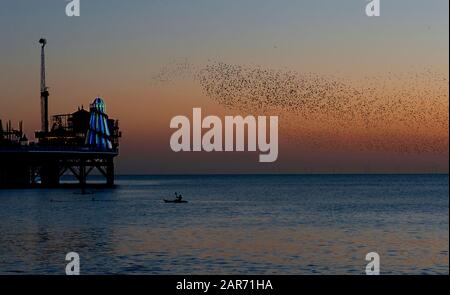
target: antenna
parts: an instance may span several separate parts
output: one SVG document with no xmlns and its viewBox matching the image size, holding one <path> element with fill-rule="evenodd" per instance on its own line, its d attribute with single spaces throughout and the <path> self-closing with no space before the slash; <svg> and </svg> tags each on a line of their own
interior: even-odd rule
<svg viewBox="0 0 450 295">
<path fill-rule="evenodd" d="M 45 47 L 47 43 L 47 39 L 42 38 L 38 41 L 41 45 L 41 79 L 40 83 L 41 105 L 41 131 L 46 132 L 48 132 L 48 99 L 49 95 L 48 88 L 46 84 L 45 61 Z"/>
</svg>

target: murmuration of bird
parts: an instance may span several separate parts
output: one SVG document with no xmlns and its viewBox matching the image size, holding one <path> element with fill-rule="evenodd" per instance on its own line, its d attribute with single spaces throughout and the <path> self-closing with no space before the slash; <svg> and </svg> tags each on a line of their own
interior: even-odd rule
<svg viewBox="0 0 450 295">
<path fill-rule="evenodd" d="M 212 61 L 203 66 L 196 66 L 185 61 L 180 63 L 172 63 L 161 70 L 154 80 L 165 84 L 187 76 L 200 85 L 204 95 L 228 109 L 241 112 L 280 113 L 280 137 L 292 143 L 316 149 L 331 149 L 418 154 L 427 153 L 448 155 L 449 145 L 449 91 L 448 75 L 431 69 L 416 70 L 404 73 L 389 72 L 378 76 L 367 76 L 355 81 L 330 75 L 273 69 L 263 67 L 238 65 Z"/>
</svg>

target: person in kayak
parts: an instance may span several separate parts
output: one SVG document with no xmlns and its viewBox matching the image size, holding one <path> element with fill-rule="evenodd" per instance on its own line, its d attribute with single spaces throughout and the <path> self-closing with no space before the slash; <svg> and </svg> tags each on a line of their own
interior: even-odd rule
<svg viewBox="0 0 450 295">
<path fill-rule="evenodd" d="M 180 201 L 182 200 L 182 195 L 177 193 L 178 192 L 175 192 L 175 196 L 176 196 L 175 200 L 179 202 Z"/>
</svg>

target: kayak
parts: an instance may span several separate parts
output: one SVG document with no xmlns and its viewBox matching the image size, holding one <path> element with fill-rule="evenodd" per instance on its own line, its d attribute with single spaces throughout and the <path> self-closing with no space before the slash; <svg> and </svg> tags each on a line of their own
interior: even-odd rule
<svg viewBox="0 0 450 295">
<path fill-rule="evenodd" d="M 181 200 L 165 200 L 164 198 L 164 202 L 167 203 L 188 203 L 188 201 L 183 200 L 179 201 Z"/>
</svg>

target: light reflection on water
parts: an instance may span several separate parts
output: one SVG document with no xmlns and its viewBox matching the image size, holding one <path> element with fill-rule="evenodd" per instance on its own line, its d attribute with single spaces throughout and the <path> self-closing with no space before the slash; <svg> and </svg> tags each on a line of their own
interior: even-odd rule
<svg viewBox="0 0 450 295">
<path fill-rule="evenodd" d="M 135 274 L 235 274 L 240 273 L 263 274 L 360 274 L 365 271 L 365 253 L 376 251 L 381 255 L 381 272 L 389 274 L 405 273 L 418 274 L 449 273 L 448 254 L 449 246 L 448 175 L 339 175 L 249 176 L 161 176 L 119 177 L 116 190 L 95 190 L 93 195 L 81 195 L 72 190 L 0 190 L 0 273 L 50 274 L 64 274 L 65 254 L 73 250 L 81 255 L 81 273 L 86 274 L 120 273 Z M 182 192 L 189 204 L 164 204 L 162 198 L 172 198 L 175 191 Z"/>
</svg>

